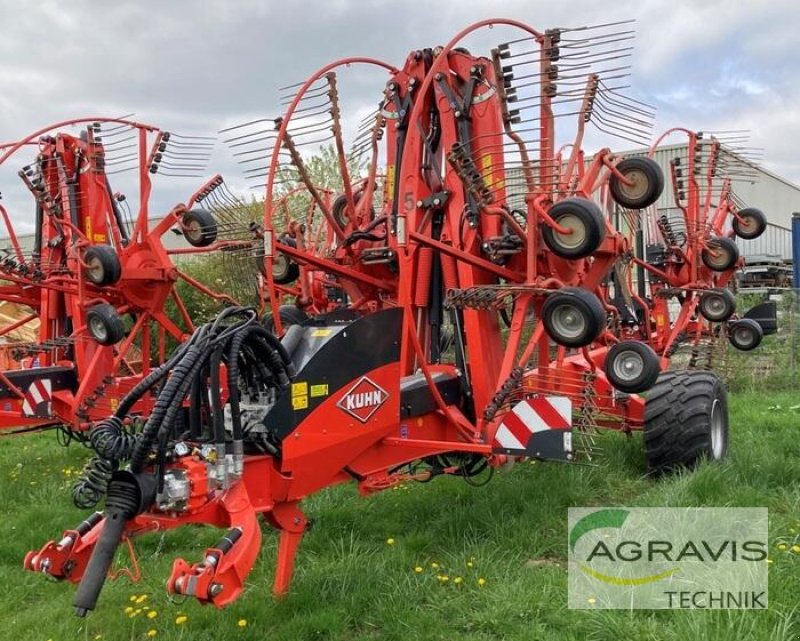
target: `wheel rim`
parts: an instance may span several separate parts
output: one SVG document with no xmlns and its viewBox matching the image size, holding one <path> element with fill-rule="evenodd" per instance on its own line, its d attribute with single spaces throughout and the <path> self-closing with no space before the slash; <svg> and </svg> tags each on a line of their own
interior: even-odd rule
<svg viewBox="0 0 800 641">
<path fill-rule="evenodd" d="M 724 416 L 718 399 L 715 399 L 712 405 L 710 419 L 710 435 L 712 456 L 716 461 L 722 458 L 724 450 Z"/>
<path fill-rule="evenodd" d="M 105 342 L 108 338 L 108 330 L 104 322 L 99 317 L 92 317 L 89 321 L 89 330 L 93 337 L 99 342 Z"/>
<path fill-rule="evenodd" d="M 623 174 L 626 180 L 631 182 L 631 184 L 627 184 L 623 182 L 619 181 L 619 191 L 627 198 L 634 201 L 643 198 L 649 188 L 649 181 L 647 176 L 643 171 L 636 169 L 632 169 Z"/>
<path fill-rule="evenodd" d="M 758 222 L 754 216 L 747 215 L 743 216 L 740 216 L 740 220 L 737 220 L 737 224 L 739 231 L 745 234 L 752 234 L 756 232 L 758 228 Z"/>
<path fill-rule="evenodd" d="M 736 345 L 743 347 L 749 347 L 755 343 L 755 333 L 748 327 L 741 326 L 734 329 L 733 334 L 733 338 Z"/>
<path fill-rule="evenodd" d="M 586 226 L 580 218 L 574 214 L 570 213 L 566 213 L 558 218 L 556 222 L 563 227 L 569 228 L 573 232 L 568 234 L 562 234 L 554 231 L 553 236 L 558 244 L 565 249 L 576 249 L 584 244 L 587 234 Z"/>
<path fill-rule="evenodd" d="M 577 307 L 571 304 L 562 304 L 555 308 L 551 317 L 551 324 L 554 331 L 559 337 L 570 340 L 576 339 L 584 335 L 586 331 L 586 319 Z"/>
<path fill-rule="evenodd" d="M 727 306 L 725 301 L 722 296 L 717 295 L 706 295 L 703 299 L 703 307 L 704 315 L 709 318 L 719 318 L 724 317 L 727 312 Z"/>
<path fill-rule="evenodd" d="M 104 274 L 104 269 L 101 262 L 98 258 L 94 257 L 87 262 L 87 275 L 90 280 L 95 283 L 103 282 Z"/>
<path fill-rule="evenodd" d="M 730 252 L 720 245 L 711 245 L 707 254 L 707 262 L 715 268 L 725 268 L 730 262 L 731 257 Z"/>
<path fill-rule="evenodd" d="M 289 265 L 288 259 L 285 255 L 281 254 L 273 258 L 273 278 L 278 279 L 286 277 L 288 273 Z"/>
<path fill-rule="evenodd" d="M 203 230 L 201 226 L 198 221 L 192 220 L 187 224 L 184 232 L 186 237 L 189 242 L 199 242 L 202 238 L 203 234 Z"/>
<path fill-rule="evenodd" d="M 626 350 L 618 354 L 613 363 L 612 369 L 618 380 L 629 382 L 635 381 L 642 375 L 645 366 L 644 361 L 641 355 L 631 350 Z"/>
</svg>

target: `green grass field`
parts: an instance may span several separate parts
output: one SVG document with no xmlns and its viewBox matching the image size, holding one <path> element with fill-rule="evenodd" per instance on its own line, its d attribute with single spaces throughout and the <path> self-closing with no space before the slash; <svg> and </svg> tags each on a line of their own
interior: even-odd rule
<svg viewBox="0 0 800 641">
<path fill-rule="evenodd" d="M 337 487 L 310 498 L 304 508 L 317 523 L 302 544 L 292 592 L 280 602 L 270 596 L 276 538 L 269 532 L 244 596 L 225 611 L 168 600 L 163 585 L 175 557 L 195 562 L 205 548 L 218 540 L 217 531 L 187 527 L 162 537 L 150 535 L 136 543 L 144 579 L 136 585 L 123 578 L 107 584 L 97 611 L 82 621 L 72 615 L 71 601 L 75 587 L 21 571 L 24 553 L 76 524 L 85 515 L 72 507 L 69 495 L 70 477 L 88 456 L 82 446 L 58 447 L 53 433 L 8 437 L 0 440 L 1 500 L 6 517 L 0 521 L 0 565 L 6 593 L 0 638 L 17 641 L 46 641 L 154 639 L 219 640 L 391 639 L 418 641 L 430 639 L 536 639 L 691 640 L 698 639 L 779 641 L 800 638 L 800 554 L 791 550 L 800 540 L 800 412 L 791 409 L 800 399 L 793 393 L 731 395 L 731 448 L 729 461 L 660 481 L 645 477 L 639 437 L 603 436 L 603 465 L 595 467 L 535 463 L 518 465 L 480 489 L 453 478 L 405 486 L 365 499 L 358 498 L 353 487 Z M 567 609 L 566 527 L 567 507 L 597 505 L 660 506 L 764 506 L 770 508 L 770 608 L 765 611 L 576 611 Z"/>
</svg>

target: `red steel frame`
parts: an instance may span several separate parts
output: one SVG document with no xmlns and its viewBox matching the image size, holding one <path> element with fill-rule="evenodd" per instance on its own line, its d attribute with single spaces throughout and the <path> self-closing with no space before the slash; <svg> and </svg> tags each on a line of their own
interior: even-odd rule
<svg viewBox="0 0 800 641">
<path fill-rule="evenodd" d="M 63 348 L 45 349 L 35 355 L 39 366 L 73 369 L 78 388 L 53 390 L 50 416 L 28 416 L 23 412 L 24 390 L 17 389 L 1 371 L 0 378 L 13 393 L 9 409 L 0 410 L 0 430 L 60 424 L 82 431 L 101 418 L 157 363 L 164 361 L 168 336 L 179 343 L 194 330 L 194 325 L 174 286 L 180 278 L 216 300 L 235 303 L 230 297 L 214 292 L 177 268 L 170 255 L 214 251 L 231 244 L 220 240 L 207 247 L 166 249 L 161 238 L 173 228 L 183 228 L 182 216 L 195 205 L 200 194 L 217 183 L 219 176 L 213 177 L 185 202 L 176 206 L 151 227 L 149 207 L 153 162 L 166 135 L 157 127 L 123 119 L 97 117 L 66 120 L 37 131 L 15 143 L 3 145 L 0 166 L 14 158 L 16 153 L 36 144 L 41 157 L 63 161 L 63 171 L 58 174 L 56 162 L 46 162 L 46 193 L 52 198 L 63 196 L 61 210 L 45 209 L 41 225 L 41 255 L 37 261 L 24 257 L 5 208 L 1 212 L 18 264 L 9 269 L 0 266 L 0 277 L 9 284 L 0 286 L 0 298 L 30 306 L 40 320 L 39 345 L 67 338 L 73 346 L 72 354 Z M 86 141 L 64 133 L 49 134 L 70 126 L 94 125 L 98 123 L 128 126 L 135 132 L 138 151 L 139 207 L 129 241 L 124 242 L 118 220 L 114 217 L 102 161 L 103 145 L 93 139 L 93 126 L 88 126 Z M 112 304 L 120 314 L 131 314 L 136 320 L 123 342 L 106 347 L 91 339 L 86 328 L 87 309 L 100 302 Z M 96 287 L 85 278 L 83 252 L 96 244 L 109 244 L 117 251 L 122 268 L 121 279 L 111 287 Z M 78 175 L 81 195 L 79 226 L 72 223 L 71 204 L 64 194 L 66 172 Z M 128 362 L 133 344 L 138 344 L 141 360 L 139 365 Z M 173 302 L 179 314 L 178 324 L 165 311 L 168 300 Z M 142 399 L 135 411 L 145 413 L 152 409 L 150 399 Z M 21 321 L 0 331 L 6 333 L 25 321 Z M 75 158 L 82 158 L 83 167 L 75 167 Z"/>
</svg>

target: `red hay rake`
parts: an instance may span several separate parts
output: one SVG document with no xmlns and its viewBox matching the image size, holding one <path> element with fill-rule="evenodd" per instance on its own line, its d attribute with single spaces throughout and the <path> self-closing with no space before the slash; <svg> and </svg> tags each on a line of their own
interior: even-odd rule
<svg viewBox="0 0 800 641">
<path fill-rule="evenodd" d="M 186 178 L 197 175 L 210 155 L 211 143 L 205 139 L 183 137 L 128 120 L 95 118 L 66 121 L 46 128 L 3 148 L 0 163 L 7 166 L 34 148 L 36 159 L 19 170 L 19 176 L 35 202 L 36 212 L 33 247 L 22 249 L 5 208 L 1 210 L 11 246 L 0 263 L 0 298 L 30 307 L 33 314 L 1 329 L 2 336 L 34 318 L 40 318 L 39 341 L 13 347 L 18 360 L 33 365 L 0 372 L 0 429 L 35 427 L 58 423 L 75 435 L 116 410 L 120 400 L 156 366 L 165 361 L 170 341 L 181 342 L 196 329 L 175 287 L 181 279 L 214 299 L 234 303 L 228 296 L 217 294 L 182 272 L 172 261 L 173 254 L 215 251 L 228 245 L 211 214 L 195 205 L 224 189 L 221 176 L 210 179 L 186 201 L 154 221 L 148 207 L 154 179 L 159 173 Z M 126 197 L 112 191 L 108 175 L 133 171 L 138 181 L 138 212 L 132 218 Z M 161 238 L 171 230 L 179 230 L 191 246 L 167 250 Z M 154 399 L 148 396 L 137 400 L 132 412 L 146 414 L 152 410 Z M 60 130 L 81 127 L 78 137 Z M 176 312 L 167 314 L 169 303 Z"/>
<path fill-rule="evenodd" d="M 623 25 L 539 31 L 514 20 L 492 19 L 473 24 L 442 47 L 412 51 L 401 69 L 369 58 L 350 58 L 329 64 L 292 89 L 281 118 L 233 127 L 228 141 L 251 178 L 266 178 L 264 222 L 227 248 L 231 256 L 259 264 L 261 297 L 269 316 L 266 330 L 252 309 L 231 307 L 192 335 L 137 383 L 111 415 L 88 432 L 105 484 L 78 487 L 83 507 L 107 494 L 105 508 L 25 559 L 26 568 L 81 584 L 74 600 L 78 615 L 94 608 L 119 542 L 141 533 L 194 523 L 226 528 L 225 536 L 195 564 L 176 560 L 167 590 L 222 607 L 238 597 L 260 548 L 259 514 L 280 533 L 274 593 L 288 590 L 297 548 L 308 523 L 299 503 L 310 494 L 332 484 L 355 482 L 362 494 L 443 474 L 474 477 L 519 458 L 572 460 L 590 446 L 594 428 L 644 429 L 648 462 L 658 472 L 724 455 L 728 428 L 724 386 L 709 372 L 661 372 L 679 332 L 714 332 L 696 317 L 698 291 L 715 292 L 726 283 L 733 265 L 720 269 L 700 265 L 720 259 L 727 217 L 749 230 L 750 220 L 726 195 L 709 218 L 710 202 L 700 203 L 689 187 L 686 244 L 667 238 L 669 261 L 657 267 L 636 256 L 633 233 L 642 211 L 657 202 L 665 183 L 659 166 L 649 158 L 621 158 L 605 147 L 587 160 L 582 147 L 587 124 L 636 142 L 649 138 L 651 110 L 620 93 L 632 33 Z M 380 107 L 356 125 L 347 116 L 343 69 L 382 74 Z M 473 55 L 461 43 L 467 35 L 493 25 L 514 28 L 522 37 L 497 46 L 488 57 Z M 338 179 L 320 184 L 301 153 L 331 142 Z M 633 304 L 632 264 L 650 270 L 650 302 L 637 294 L 638 316 Z M 672 321 L 660 295 L 667 286 L 684 297 L 680 314 Z M 569 144 L 559 149 L 563 117 L 578 121 Z M 163 228 L 184 224 L 191 202 L 172 213 Z M 629 224 L 622 232 L 613 223 L 617 209 Z M 636 394 L 652 387 L 647 401 Z"/>
</svg>

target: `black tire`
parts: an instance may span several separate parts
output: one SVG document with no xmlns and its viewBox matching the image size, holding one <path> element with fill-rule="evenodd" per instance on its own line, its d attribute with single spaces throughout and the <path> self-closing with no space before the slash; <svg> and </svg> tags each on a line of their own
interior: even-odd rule
<svg viewBox="0 0 800 641">
<path fill-rule="evenodd" d="M 579 288 L 565 288 L 548 296 L 542 308 L 541 316 L 545 329 L 554 342 L 565 347 L 576 348 L 582 347 L 590 344 L 600 336 L 606 327 L 606 312 L 599 298 L 589 291 Z"/>
<path fill-rule="evenodd" d="M 701 296 L 698 307 L 700 312 L 703 317 L 712 322 L 723 322 L 729 319 L 736 311 L 736 300 L 734 295 L 729 289 L 716 288 L 705 291 Z"/>
<path fill-rule="evenodd" d="M 273 257 L 273 278 L 276 284 L 289 284 L 295 281 L 299 277 L 300 271 L 299 267 L 289 256 L 282 252 L 278 246 Z M 287 236 L 280 239 L 280 242 L 295 249 L 296 247 L 296 241 L 292 238 Z"/>
<path fill-rule="evenodd" d="M 84 273 L 87 279 L 96 286 L 106 286 L 114 284 L 120 279 L 122 270 L 120 261 L 114 248 L 109 245 L 95 245 L 88 248 L 84 253 L 83 260 L 86 265 L 84 269 Z"/>
<path fill-rule="evenodd" d="M 767 219 L 764 213 L 760 210 L 756 208 L 745 208 L 738 212 L 738 218 L 735 216 L 732 221 L 732 227 L 736 235 L 743 239 L 754 239 L 759 237 L 763 234 L 767 227 Z"/>
<path fill-rule="evenodd" d="M 662 374 L 647 396 L 644 415 L 644 443 L 645 455 L 649 469 L 654 473 L 666 473 L 682 467 L 691 468 L 703 459 L 722 460 L 726 456 L 728 447 L 728 422 L 727 393 L 724 385 L 717 376 L 710 372 L 698 371 L 670 371 Z"/>
<path fill-rule="evenodd" d="M 346 194 L 342 193 L 333 202 L 331 206 L 331 214 L 339 226 L 344 230 L 347 226 L 349 221 L 346 215 L 347 203 L 347 199 Z M 358 205 L 364 192 L 360 190 L 353 193 L 354 205 Z M 370 220 L 375 219 L 375 211 L 373 207 L 371 210 Z"/>
<path fill-rule="evenodd" d="M 563 258 L 574 259 L 584 258 L 595 252 L 605 237 L 606 229 L 605 220 L 599 207 L 593 202 L 585 198 L 573 197 L 555 203 L 550 209 L 548 213 L 551 218 L 560 225 L 571 229 L 574 233 L 566 235 L 560 234 L 548 225 L 543 225 L 542 233 L 544 242 L 553 253 Z"/>
<path fill-rule="evenodd" d="M 279 307 L 279 315 L 284 332 L 290 325 L 299 325 L 306 321 L 309 317 L 304 311 L 294 305 L 283 305 Z M 272 333 L 275 333 L 275 323 L 271 315 L 264 318 L 263 324 L 265 328 Z"/>
<path fill-rule="evenodd" d="M 182 218 L 183 233 L 188 243 L 195 247 L 205 247 L 211 245 L 216 241 L 218 232 L 217 224 L 213 214 L 205 210 L 197 209 L 186 212 Z"/>
<path fill-rule="evenodd" d="M 125 329 L 123 320 L 114 307 L 107 303 L 103 303 L 93 306 L 88 310 L 86 323 L 88 332 L 97 343 L 106 346 L 116 344 L 125 337 Z"/>
<path fill-rule="evenodd" d="M 762 327 L 755 320 L 744 318 L 731 322 L 728 326 L 728 340 L 732 346 L 741 351 L 750 351 L 758 347 L 763 339 L 764 333 Z"/>
<path fill-rule="evenodd" d="M 712 271 L 721 272 L 727 271 L 735 266 L 739 258 L 739 249 L 733 240 L 725 237 L 720 237 L 708 241 L 708 247 L 702 251 L 702 259 L 704 264 Z"/>
<path fill-rule="evenodd" d="M 777 308 L 777 303 L 774 301 L 766 301 L 756 305 L 743 314 L 743 318 L 751 319 L 759 324 L 765 336 L 774 334 L 778 331 Z"/>
<path fill-rule="evenodd" d="M 634 185 L 626 185 L 613 173 L 609 181 L 610 192 L 615 202 L 628 209 L 644 209 L 657 201 L 664 189 L 664 174 L 660 167 L 654 160 L 644 157 L 625 158 L 616 165 L 616 170 L 629 180 L 633 181 Z"/>
<path fill-rule="evenodd" d="M 648 344 L 638 341 L 623 341 L 612 346 L 607 355 L 604 367 L 606 375 L 613 386 L 620 391 L 628 393 L 638 393 L 650 389 L 656 382 L 661 372 L 659 357 Z"/>
</svg>

